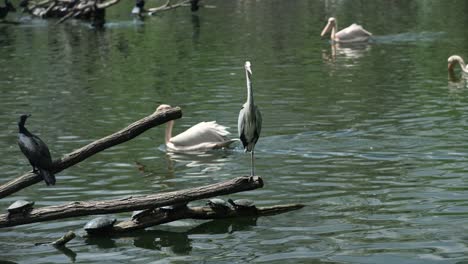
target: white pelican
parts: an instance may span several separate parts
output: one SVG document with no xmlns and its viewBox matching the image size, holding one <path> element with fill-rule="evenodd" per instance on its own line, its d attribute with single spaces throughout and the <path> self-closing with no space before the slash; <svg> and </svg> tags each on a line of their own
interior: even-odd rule
<svg viewBox="0 0 468 264">
<path fill-rule="evenodd" d="M 246 152 L 251 152 L 251 176 L 254 176 L 254 149 L 257 141 L 260 135 L 262 123 L 262 118 L 261 113 L 257 106 L 254 103 L 253 93 L 253 89 L 251 83 L 251 77 L 252 73 L 251 69 L 251 65 L 249 61 L 245 61 L 245 67 L 247 86 L 247 102 L 245 103 L 240 111 L 238 119 L 238 131 L 240 139 Z"/>
<path fill-rule="evenodd" d="M 341 30 L 337 33 L 337 23 L 336 18 L 330 17 L 327 24 L 324 28 L 321 33 L 322 38 L 327 32 L 331 30 L 331 41 L 334 42 L 346 43 L 359 42 L 364 42 L 368 40 L 372 34 L 362 28 L 362 26 L 355 24 L 353 24 L 348 27 Z"/>
<path fill-rule="evenodd" d="M 468 68 L 465 63 L 463 59 L 459 56 L 457 55 L 453 55 L 448 58 L 448 70 L 453 73 L 456 62 L 459 64 L 463 72 L 468 74 Z"/>
<path fill-rule="evenodd" d="M 227 131 L 227 127 L 217 124 L 216 121 L 206 122 L 201 122 L 191 127 L 182 133 L 172 137 L 172 130 L 174 123 L 173 119 L 167 123 L 165 134 L 165 143 L 168 150 L 173 151 L 203 151 L 228 147 L 232 143 L 236 141 L 227 137 L 230 133 Z M 156 109 L 156 112 L 160 111 L 164 111 L 171 108 L 171 106 L 163 104 Z"/>
</svg>

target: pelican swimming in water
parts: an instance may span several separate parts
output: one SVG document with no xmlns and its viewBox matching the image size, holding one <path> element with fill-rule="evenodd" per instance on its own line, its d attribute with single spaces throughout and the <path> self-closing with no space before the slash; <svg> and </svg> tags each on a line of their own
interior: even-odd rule
<svg viewBox="0 0 468 264">
<path fill-rule="evenodd" d="M 206 122 L 201 122 L 191 127 L 182 133 L 172 137 L 172 130 L 174 123 L 173 119 L 167 123 L 165 134 L 165 143 L 168 150 L 175 151 L 202 151 L 225 148 L 237 140 L 230 139 L 226 136 L 230 134 L 227 130 L 227 127 L 217 124 L 216 121 Z M 157 108 L 156 112 L 168 110 L 172 106 L 163 104 Z"/>
<path fill-rule="evenodd" d="M 463 59 L 459 56 L 457 55 L 453 55 L 448 58 L 448 68 L 449 72 L 453 73 L 454 69 L 454 68 L 456 65 L 457 62 L 460 66 L 463 72 L 464 73 L 468 74 L 468 68 L 465 63 Z"/>
<path fill-rule="evenodd" d="M 254 169 L 254 149 L 260 135 L 262 124 L 262 118 L 261 113 L 258 107 L 254 104 L 253 89 L 251 81 L 252 72 L 251 67 L 251 63 L 248 61 L 246 61 L 244 66 L 246 75 L 247 95 L 247 100 L 240 111 L 238 118 L 238 130 L 239 136 L 244 148 L 245 152 L 251 152 L 251 176 L 255 176 Z"/>
<path fill-rule="evenodd" d="M 353 24 L 348 27 L 341 30 L 337 32 L 337 23 L 336 18 L 330 17 L 327 24 L 324 28 L 321 33 L 321 37 L 331 30 L 331 41 L 334 42 L 346 43 L 359 42 L 363 42 L 367 41 L 373 34 L 362 28 L 362 26 L 355 24 Z"/>
</svg>

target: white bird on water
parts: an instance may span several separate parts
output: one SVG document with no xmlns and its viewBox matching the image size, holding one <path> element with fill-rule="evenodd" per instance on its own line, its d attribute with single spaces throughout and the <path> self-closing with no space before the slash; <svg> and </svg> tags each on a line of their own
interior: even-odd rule
<svg viewBox="0 0 468 264">
<path fill-rule="evenodd" d="M 467 74 L 468 72 L 468 68 L 464 61 L 461 57 L 457 55 L 453 55 L 448 58 L 448 68 L 449 72 L 454 72 L 454 68 L 458 62 L 461 68 L 463 73 Z"/>
<path fill-rule="evenodd" d="M 238 130 L 239 136 L 244 148 L 245 152 L 251 152 L 251 176 L 255 176 L 254 169 L 254 149 L 260 135 L 262 123 L 262 117 L 259 109 L 254 103 L 253 90 L 251 80 L 252 72 L 251 68 L 251 64 L 248 60 L 245 63 L 246 80 L 247 88 L 247 102 L 245 103 L 240 111 L 238 119 Z"/>
<path fill-rule="evenodd" d="M 331 38 L 330 36 L 332 42 L 348 43 L 359 42 L 363 42 L 368 41 L 372 34 L 364 29 L 361 25 L 353 24 L 348 27 L 341 30 L 337 32 L 337 23 L 336 18 L 330 17 L 327 24 L 324 28 L 321 33 L 322 38 L 327 32 L 331 31 Z"/>
<path fill-rule="evenodd" d="M 217 124 L 216 121 L 206 122 L 201 122 L 191 127 L 182 133 L 172 137 L 172 129 L 174 125 L 174 121 L 172 120 L 167 123 L 165 134 L 165 143 L 168 150 L 173 151 L 204 151 L 214 149 L 219 149 L 229 147 L 229 145 L 237 140 L 228 138 L 229 132 L 227 131 L 227 127 Z M 156 112 L 165 111 L 171 108 L 171 105 L 161 104 L 156 110 Z"/>
</svg>

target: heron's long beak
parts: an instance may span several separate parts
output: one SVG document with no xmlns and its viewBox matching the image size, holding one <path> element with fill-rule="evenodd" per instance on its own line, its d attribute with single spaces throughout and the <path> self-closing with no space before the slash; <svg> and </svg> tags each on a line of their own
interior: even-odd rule
<svg viewBox="0 0 468 264">
<path fill-rule="evenodd" d="M 321 33 L 321 37 L 323 37 L 326 33 L 332 29 L 332 23 L 329 21 L 322 31 Z"/>
</svg>

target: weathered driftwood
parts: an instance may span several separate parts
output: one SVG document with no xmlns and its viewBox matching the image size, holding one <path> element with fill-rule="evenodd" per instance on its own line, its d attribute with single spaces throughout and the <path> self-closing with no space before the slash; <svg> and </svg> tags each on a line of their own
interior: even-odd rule
<svg viewBox="0 0 468 264">
<path fill-rule="evenodd" d="M 253 217 L 279 214 L 303 208 L 305 206 L 301 204 L 289 204 L 287 205 L 279 205 L 268 207 L 253 207 L 252 209 L 238 210 L 231 208 L 224 211 L 214 210 L 208 206 L 198 207 L 183 207 L 172 210 L 162 209 L 156 209 L 151 213 L 138 219 L 138 221 L 132 220 L 123 221 L 114 225 L 108 234 L 117 234 L 137 230 L 144 229 L 149 227 L 183 219 L 216 219 L 233 218 L 245 216 Z"/>
<path fill-rule="evenodd" d="M 175 3 L 171 3 L 171 0 L 167 0 L 166 3 L 160 6 L 152 8 L 148 8 L 148 13 L 152 14 L 163 11 L 167 11 L 168 10 L 173 9 L 184 6 L 189 6 L 191 2 L 191 0 L 183 0 L 179 2 Z"/>
<path fill-rule="evenodd" d="M 120 0 L 46 0 L 42 1 L 32 0 L 22 0 L 20 6 L 24 7 L 24 11 L 36 16 L 43 18 L 61 18 L 57 23 L 61 23 L 72 17 L 89 20 L 96 26 L 102 26 L 105 22 L 105 9 L 120 2 Z"/>
<path fill-rule="evenodd" d="M 60 238 L 52 242 L 47 242 L 37 243 L 35 244 L 36 246 L 41 245 L 51 245 L 57 247 L 63 247 L 67 243 L 76 237 L 76 234 L 72 231 L 68 231 L 67 233 Z"/>
<path fill-rule="evenodd" d="M 127 127 L 119 131 L 101 139 L 95 141 L 83 147 L 63 156 L 62 158 L 54 161 L 54 173 L 57 173 L 84 160 L 97 153 L 113 146 L 130 140 L 134 138 L 152 127 L 160 125 L 168 121 L 180 118 L 182 115 L 180 108 L 176 107 L 166 111 L 152 114 L 131 124 Z M 5 197 L 22 189 L 39 182 L 43 179 L 35 173 L 29 172 L 0 186 L 0 198 Z"/>
<path fill-rule="evenodd" d="M 76 237 L 76 235 L 73 231 L 69 231 L 63 236 L 57 240 L 51 243 L 51 245 L 58 247 L 64 246 L 67 243 Z"/>
<path fill-rule="evenodd" d="M 263 187 L 263 182 L 261 178 L 257 176 L 243 176 L 227 181 L 199 187 L 165 193 L 142 196 L 132 196 L 125 198 L 114 200 L 79 202 L 74 202 L 62 205 L 44 207 L 32 210 L 25 215 L 19 214 L 8 217 L 7 213 L 0 215 L 0 228 L 27 224 L 31 223 L 61 219 L 88 215 L 116 213 L 160 207 L 174 204 L 187 203 L 192 201 L 222 195 L 245 191 Z"/>
</svg>

